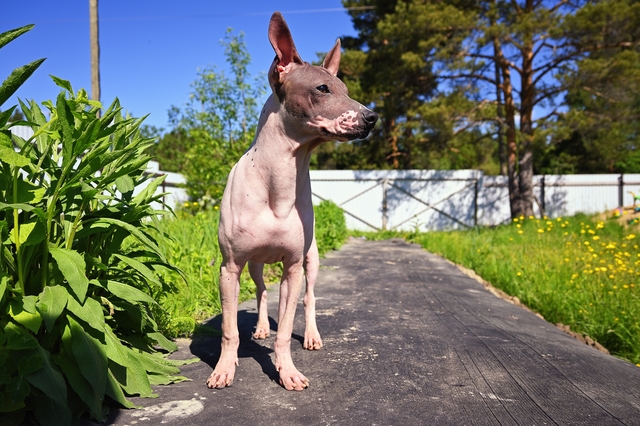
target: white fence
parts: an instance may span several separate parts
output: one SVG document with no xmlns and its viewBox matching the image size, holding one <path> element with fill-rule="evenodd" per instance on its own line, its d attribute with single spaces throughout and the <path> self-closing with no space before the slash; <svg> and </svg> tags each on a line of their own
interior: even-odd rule
<svg viewBox="0 0 640 426">
<path fill-rule="evenodd" d="M 497 225 L 510 220 L 507 178 L 503 176 L 485 176 L 481 171 L 473 170 L 439 171 L 430 170 L 374 171 L 342 170 L 313 170 L 311 174 L 313 201 L 331 200 L 343 208 L 349 229 L 368 230 L 388 229 L 405 230 L 419 229 L 423 231 L 466 228 L 478 225 Z M 535 214 L 540 216 L 542 211 L 550 217 L 573 215 L 580 212 L 589 214 L 613 209 L 620 206 L 633 204 L 633 197 L 629 191 L 640 194 L 640 174 L 606 174 L 602 175 L 554 175 L 534 176 Z M 189 200 L 184 187 L 185 179 L 181 174 L 159 171 L 157 162 L 150 162 L 147 172 L 152 175 L 168 174 L 163 184 L 157 191 L 168 194 L 163 197 L 165 203 L 172 208 Z M 20 127 L 11 130 L 26 139 L 33 133 L 23 133 Z"/>
<path fill-rule="evenodd" d="M 418 228 L 422 231 L 465 228 L 477 225 L 496 225 L 510 220 L 510 212 L 507 176 L 485 176 L 482 172 L 474 170 L 440 171 L 418 170 L 398 171 L 311 171 L 312 189 L 315 202 L 326 199 L 332 200 L 345 210 L 348 228 L 366 230 L 386 229 L 409 230 Z M 628 191 L 640 194 L 640 174 L 608 174 L 604 175 L 547 175 L 534 177 L 535 214 L 540 216 L 542 211 L 550 217 L 573 215 L 577 213 L 595 213 L 633 204 L 633 197 Z"/>
</svg>

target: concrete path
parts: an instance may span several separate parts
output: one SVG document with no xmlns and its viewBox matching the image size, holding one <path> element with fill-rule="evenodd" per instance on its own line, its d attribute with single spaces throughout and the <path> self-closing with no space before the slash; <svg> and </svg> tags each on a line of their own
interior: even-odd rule
<svg viewBox="0 0 640 426">
<path fill-rule="evenodd" d="M 398 240 L 371 242 L 351 239 L 341 250 L 322 259 L 317 288 L 318 304 L 318 323 L 325 347 L 313 353 L 302 349 L 304 325 L 302 302 L 298 308 L 292 350 L 295 364 L 310 380 L 310 388 L 302 392 L 286 392 L 278 383 L 273 361 L 273 337 L 264 342 L 250 339 L 257 317 L 254 300 L 240 305 L 239 323 L 241 335 L 240 362 L 233 387 L 210 391 L 204 384 L 219 356 L 220 338 L 212 337 L 182 342 L 176 357 L 198 356 L 203 361 L 183 367 L 183 374 L 194 381 L 157 388 L 159 399 L 134 399 L 135 403 L 147 407 L 140 410 L 115 410 L 108 423 L 116 425 L 304 425 L 570 425 L 640 425 L 640 368 L 584 345 L 536 316 L 489 293 L 481 284 L 461 273 L 455 266 L 417 247 Z M 277 319 L 277 287 L 270 291 L 270 316 Z M 210 320 L 219 327 L 220 317 Z"/>
</svg>

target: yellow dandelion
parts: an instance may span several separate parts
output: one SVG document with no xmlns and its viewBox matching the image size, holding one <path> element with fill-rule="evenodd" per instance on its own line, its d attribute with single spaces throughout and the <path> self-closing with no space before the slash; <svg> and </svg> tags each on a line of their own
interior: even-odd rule
<svg viewBox="0 0 640 426">
<path fill-rule="evenodd" d="M 570 234 L 568 232 L 564 232 L 564 236 L 568 236 Z"/>
<path fill-rule="evenodd" d="M 530 214 L 529 219 L 534 219 L 534 217 L 535 216 L 531 215 Z"/>
<path fill-rule="evenodd" d="M 543 220 L 547 220 L 548 218 L 545 214 L 543 217 Z"/>
<path fill-rule="evenodd" d="M 518 222 L 519 219 L 517 218 L 513 218 L 513 222 Z"/>
<path fill-rule="evenodd" d="M 518 234 L 523 234 L 523 232 L 524 231 L 520 230 L 519 229 Z"/>
<path fill-rule="evenodd" d="M 538 229 L 538 233 L 544 233 L 544 229 Z"/>
<path fill-rule="evenodd" d="M 589 246 L 591 244 L 587 241 L 585 241 L 582 243 L 586 246 Z"/>
<path fill-rule="evenodd" d="M 624 284 L 623 287 L 624 289 L 628 289 L 630 287 L 626 284 Z"/>
<path fill-rule="evenodd" d="M 610 280 L 611 279 L 614 279 L 616 277 L 613 275 L 609 275 Z"/>
<path fill-rule="evenodd" d="M 569 262 L 570 261 L 569 258 L 564 258 L 565 263 L 566 262 Z"/>
<path fill-rule="evenodd" d="M 516 226 L 517 228 L 521 228 L 521 224 L 517 224 Z"/>
<path fill-rule="evenodd" d="M 561 216 L 560 218 L 559 216 L 556 220 L 557 222 L 561 222 L 562 220 Z"/>
<path fill-rule="evenodd" d="M 584 234 L 586 232 L 583 228 L 580 232 L 582 233 L 580 234 Z"/>
<path fill-rule="evenodd" d="M 596 235 L 591 238 L 595 241 L 596 241 L 600 239 L 600 237 Z"/>
<path fill-rule="evenodd" d="M 522 276 L 522 272 L 519 271 L 515 274 L 518 276 Z"/>
</svg>

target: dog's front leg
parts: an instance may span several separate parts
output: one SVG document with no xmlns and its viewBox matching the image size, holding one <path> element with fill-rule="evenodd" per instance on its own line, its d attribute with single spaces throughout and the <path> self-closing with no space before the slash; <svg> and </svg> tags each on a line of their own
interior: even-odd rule
<svg viewBox="0 0 640 426">
<path fill-rule="evenodd" d="M 319 256 L 316 241 L 314 236 L 311 246 L 306 256 L 305 263 L 306 289 L 304 297 L 305 321 L 305 330 L 303 348 L 310 350 L 319 350 L 322 346 L 322 342 L 316 322 L 316 302 L 314 292 L 315 283 L 317 278 L 319 267 Z"/>
<path fill-rule="evenodd" d="M 302 285 L 303 271 L 301 260 L 300 262 L 292 265 L 285 264 L 280 290 L 278 330 L 276 334 L 275 347 L 274 347 L 276 359 L 275 365 L 276 369 L 279 373 L 281 385 L 288 390 L 296 390 L 300 391 L 307 387 L 309 383 L 308 379 L 298 371 L 294 365 L 291 355 L 291 339 L 295 312 Z"/>
<path fill-rule="evenodd" d="M 256 294 L 258 314 L 258 319 L 255 332 L 252 336 L 256 339 L 265 339 L 269 337 L 270 333 L 270 326 L 268 317 L 267 300 L 268 298 L 263 276 L 264 264 L 250 261 L 249 260 L 248 265 L 249 272 L 252 279 L 256 285 Z"/>
<path fill-rule="evenodd" d="M 222 339 L 221 354 L 217 364 L 207 381 L 208 388 L 221 388 L 232 385 L 238 360 L 239 334 L 237 322 L 237 312 L 239 289 L 239 280 L 244 264 L 238 265 L 232 262 L 224 262 L 221 268 L 219 284 L 221 302 L 222 306 Z"/>
</svg>

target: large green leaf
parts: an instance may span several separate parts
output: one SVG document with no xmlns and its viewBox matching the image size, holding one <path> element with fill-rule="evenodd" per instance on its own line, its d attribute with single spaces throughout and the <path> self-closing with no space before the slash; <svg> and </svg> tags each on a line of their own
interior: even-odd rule
<svg viewBox="0 0 640 426">
<path fill-rule="evenodd" d="M 69 295 L 65 287 L 58 285 L 53 286 L 46 286 L 39 296 L 39 300 L 36 304 L 36 307 L 40 313 L 44 321 L 47 331 L 51 332 L 56 321 L 66 306 Z"/>
<path fill-rule="evenodd" d="M 55 260 L 59 268 L 78 300 L 83 303 L 86 296 L 88 285 L 88 279 L 85 272 L 86 265 L 84 260 L 80 254 L 76 251 L 53 246 L 52 245 L 49 249 L 52 256 Z"/>
<path fill-rule="evenodd" d="M 121 404 L 125 408 L 140 408 L 134 404 L 127 399 L 123 391 L 122 386 L 116 378 L 111 370 L 109 370 L 108 375 L 108 381 L 106 389 L 106 394 L 115 401 Z"/>
<path fill-rule="evenodd" d="M 13 40 L 25 33 L 31 30 L 34 26 L 34 24 L 29 24 L 21 27 L 4 32 L 0 34 L 0 48 L 1 48 L 9 43 Z"/>
<path fill-rule="evenodd" d="M 134 190 L 135 186 L 133 179 L 127 174 L 119 177 L 115 180 L 116 188 L 123 194 L 130 192 Z"/>
<path fill-rule="evenodd" d="M 3 276 L 1 277 L 0 278 L 0 306 L 1 306 L 4 299 L 5 294 L 7 290 L 7 288 L 8 276 Z M 1 341 L 0 344 L 2 343 Z"/>
<path fill-rule="evenodd" d="M 105 329 L 106 352 L 109 359 L 123 367 L 127 367 L 128 359 L 127 351 L 131 349 L 124 346 L 121 340 L 116 336 L 111 328 L 106 324 Z"/>
<path fill-rule="evenodd" d="M 136 259 L 126 256 L 118 254 L 114 254 L 114 256 L 135 270 L 150 282 L 154 283 L 158 285 L 162 285 L 156 273 L 144 264 Z"/>
<path fill-rule="evenodd" d="M 175 352 L 173 351 L 179 350 L 177 344 L 167 339 L 165 336 L 158 332 L 150 333 L 146 334 L 152 339 L 155 340 L 158 345 L 162 348 L 170 352 Z"/>
<path fill-rule="evenodd" d="M 67 309 L 78 318 L 88 324 L 92 328 L 101 334 L 104 333 L 104 315 L 101 304 L 96 300 L 92 298 L 87 298 L 85 302 L 81 306 L 74 298 L 70 297 L 67 303 Z"/>
<path fill-rule="evenodd" d="M 75 140 L 74 136 L 75 120 L 68 102 L 65 97 L 65 92 L 61 91 L 58 96 L 56 102 L 56 110 L 58 114 L 59 121 L 62 128 L 62 152 L 63 160 L 62 165 L 63 169 L 69 166 L 75 160 L 74 151 Z"/>
<path fill-rule="evenodd" d="M 164 256 L 160 251 L 156 243 L 151 240 L 148 236 L 137 227 L 123 221 L 117 219 L 109 218 L 100 218 L 97 222 L 107 223 L 112 224 L 126 230 L 137 239 L 150 250 L 164 261 L 165 261 Z"/>
<path fill-rule="evenodd" d="M 19 229 L 19 239 L 21 245 L 26 246 L 38 244 L 43 241 L 46 236 L 45 226 L 39 221 L 38 220 L 27 223 L 20 224 Z M 15 245 L 15 232 L 13 230 L 10 232 L 11 240 Z"/>
<path fill-rule="evenodd" d="M 102 396 L 105 392 L 107 383 L 108 371 L 107 356 L 105 346 L 98 340 L 89 335 L 78 322 L 75 321 L 71 316 L 67 316 L 71 333 L 71 348 L 75 359 L 77 360 L 79 369 L 83 375 L 89 382 L 96 394 Z"/>
<path fill-rule="evenodd" d="M 36 409 L 44 410 L 41 415 L 47 414 L 50 418 L 43 424 L 62 425 L 68 425 L 71 421 L 71 413 L 67 406 L 67 387 L 63 375 L 50 363 L 50 353 L 37 344 L 36 349 L 42 360 L 42 368 L 27 376 L 25 378 L 30 384 L 43 392 L 46 398 L 38 403 L 45 406 L 41 407 L 36 406 Z M 38 415 L 38 419 L 43 422 L 43 418 Z M 47 399 L 52 404 L 46 404 Z"/>
<path fill-rule="evenodd" d="M 27 181 L 23 180 L 18 180 L 17 185 L 17 196 L 18 194 L 17 202 L 19 203 L 34 204 L 39 203 L 42 199 L 46 191 L 46 187 L 37 185 L 34 185 Z"/>
<path fill-rule="evenodd" d="M 88 406 L 93 418 L 99 421 L 103 420 L 102 408 L 104 400 L 104 394 L 98 394 L 81 372 L 76 361 L 68 356 L 66 353 L 62 352 L 60 356 L 52 356 L 53 361 L 60 367 L 70 385 L 76 393 Z"/>
<path fill-rule="evenodd" d="M 177 374 L 181 371 L 176 367 L 171 364 L 166 362 L 158 355 L 154 355 L 146 353 L 136 353 L 137 358 L 147 372 L 156 374 L 165 375 L 169 376 Z"/>
<path fill-rule="evenodd" d="M 44 58 L 32 62 L 16 69 L 6 78 L 0 87 L 0 105 L 2 105 L 8 98 L 12 96 L 15 92 L 33 73 L 44 61 Z"/>
<path fill-rule="evenodd" d="M 8 164 L 12 166 L 23 167 L 30 164 L 30 160 L 26 157 L 17 152 L 12 148 L 7 147 L 3 145 L 0 145 L 0 161 Z"/>
<path fill-rule="evenodd" d="M 37 334 L 39 329 L 42 322 L 42 318 L 39 313 L 31 313 L 24 309 L 22 304 L 22 300 L 18 299 L 13 299 L 10 304 L 10 314 L 13 319 L 17 322 L 33 332 L 35 334 Z"/>
<path fill-rule="evenodd" d="M 167 177 L 167 175 L 163 175 L 158 177 L 153 180 L 138 194 L 133 198 L 132 202 L 135 204 L 145 204 L 149 202 L 154 196 L 157 189 L 164 181 Z"/>
<path fill-rule="evenodd" d="M 67 80 L 51 75 L 52 76 L 50 76 L 56 85 L 64 89 L 70 93 L 74 93 L 71 83 Z"/>
<path fill-rule="evenodd" d="M 152 297 L 136 288 L 129 285 L 114 281 L 108 280 L 107 286 L 109 291 L 116 296 L 125 300 L 137 302 L 137 301 L 144 302 L 150 304 L 155 304 L 156 302 Z"/>
<path fill-rule="evenodd" d="M 38 341 L 28 331 L 21 327 L 11 322 L 6 324 L 4 331 L 7 339 L 7 343 L 6 348 L 12 350 L 17 350 L 35 348 L 38 346 Z"/>
<path fill-rule="evenodd" d="M 37 423 L 41 426 L 66 426 L 72 424 L 72 414 L 67 404 L 51 398 L 49 395 L 32 395 L 30 399 L 33 399 L 33 409 Z"/>
<path fill-rule="evenodd" d="M 154 398 L 159 395 L 153 393 L 147 374 L 143 366 L 140 362 L 136 353 L 132 350 L 128 350 L 128 360 L 126 372 L 126 383 L 123 383 L 122 386 L 126 393 L 130 395 L 140 395 L 141 397 Z"/>
</svg>

